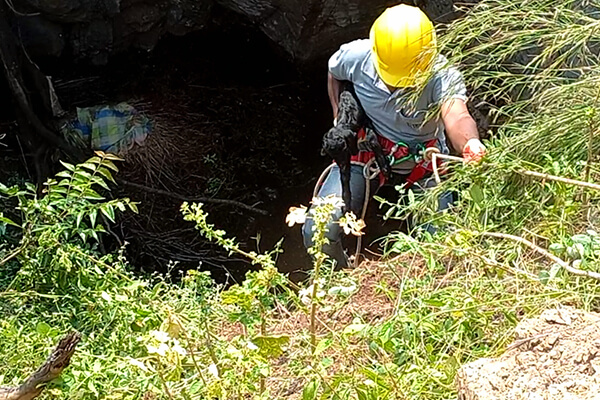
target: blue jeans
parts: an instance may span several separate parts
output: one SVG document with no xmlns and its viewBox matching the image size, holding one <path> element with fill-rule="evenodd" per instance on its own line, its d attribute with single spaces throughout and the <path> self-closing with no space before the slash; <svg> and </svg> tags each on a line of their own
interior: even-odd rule
<svg viewBox="0 0 600 400">
<path fill-rule="evenodd" d="M 324 246 L 323 252 L 336 261 L 338 268 L 343 268 L 348 266 L 348 259 L 344 251 L 342 241 L 344 233 L 342 229 L 337 222 L 342 215 L 342 211 L 340 207 L 334 212 L 332 220 L 328 226 L 327 237 L 330 243 Z M 352 203 L 350 209 L 359 217 L 361 214 L 364 201 L 366 180 L 363 175 L 363 167 L 359 165 L 351 165 L 351 171 L 350 186 L 352 198 Z M 339 169 L 336 164 L 324 181 L 318 193 L 318 197 L 324 197 L 333 194 L 342 198 L 342 189 Z M 313 229 L 313 221 L 311 217 L 307 218 L 302 230 L 304 244 L 307 249 L 313 245 L 312 239 Z M 433 178 L 424 178 L 413 185 L 412 190 L 416 191 L 434 187 L 437 184 Z M 438 212 L 447 209 L 452 203 L 452 194 L 447 192 L 438 199 Z M 379 188 L 378 177 L 370 182 L 371 186 L 370 195 L 373 196 Z M 425 229 L 431 233 L 434 233 L 434 228 L 430 225 L 424 225 Z"/>
</svg>

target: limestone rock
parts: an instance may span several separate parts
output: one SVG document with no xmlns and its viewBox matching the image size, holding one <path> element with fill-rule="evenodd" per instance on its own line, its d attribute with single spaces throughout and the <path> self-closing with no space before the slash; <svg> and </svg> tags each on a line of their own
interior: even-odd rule
<svg viewBox="0 0 600 400">
<path fill-rule="evenodd" d="M 460 400 L 519 400 L 523 399 L 556 400 L 600 400 L 600 314 L 586 312 L 572 308 L 562 308 L 554 310 L 546 310 L 540 317 L 521 321 L 515 331 L 515 340 L 501 357 L 481 359 L 465 365 L 457 372 L 457 382 Z"/>
</svg>

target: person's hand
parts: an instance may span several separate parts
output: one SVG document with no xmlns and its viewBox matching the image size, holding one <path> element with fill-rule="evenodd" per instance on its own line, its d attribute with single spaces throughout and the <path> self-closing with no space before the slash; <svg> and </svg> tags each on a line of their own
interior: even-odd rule
<svg viewBox="0 0 600 400">
<path fill-rule="evenodd" d="M 477 163 L 485 156 L 487 152 L 486 148 L 483 144 L 479 139 L 472 138 L 468 140 L 463 149 L 462 155 L 465 163 Z"/>
</svg>

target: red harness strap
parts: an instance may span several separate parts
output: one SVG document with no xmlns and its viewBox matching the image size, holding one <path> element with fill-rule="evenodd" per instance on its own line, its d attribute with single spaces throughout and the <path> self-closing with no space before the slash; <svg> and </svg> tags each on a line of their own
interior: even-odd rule
<svg viewBox="0 0 600 400">
<path fill-rule="evenodd" d="M 416 165 L 408 175 L 405 180 L 404 188 L 408 189 L 416 182 L 422 179 L 433 172 L 432 162 L 423 158 L 422 155 L 411 153 L 409 146 L 403 143 L 395 143 L 377 134 L 378 140 L 384 152 L 391 158 L 392 166 L 396 162 L 401 162 L 405 160 L 412 159 L 416 161 Z M 355 163 L 366 164 L 375 157 L 373 152 L 360 151 L 357 155 L 351 157 L 351 161 Z M 420 151 L 430 147 L 437 147 L 437 139 L 433 139 L 420 146 Z M 359 140 L 367 135 L 363 128 L 358 133 Z M 379 175 L 380 186 L 385 183 L 385 178 L 382 172 Z M 438 160 L 438 167 L 441 167 L 441 160 Z"/>
</svg>

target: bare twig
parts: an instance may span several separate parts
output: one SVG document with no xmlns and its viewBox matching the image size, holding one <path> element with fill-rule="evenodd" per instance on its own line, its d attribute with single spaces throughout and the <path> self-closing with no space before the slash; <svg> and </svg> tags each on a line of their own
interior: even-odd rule
<svg viewBox="0 0 600 400">
<path fill-rule="evenodd" d="M 117 183 L 148 192 L 173 198 L 178 200 L 192 202 L 197 202 L 219 204 L 234 206 L 240 208 L 259 214 L 269 216 L 270 214 L 266 211 L 234 200 L 224 199 L 219 199 L 207 197 L 191 197 L 159 189 L 152 188 L 147 186 L 131 182 L 121 179 L 117 179 Z"/>
<path fill-rule="evenodd" d="M 41 394 L 45 384 L 58 377 L 69 364 L 71 358 L 80 339 L 79 333 L 73 332 L 62 339 L 43 365 L 22 384 L 20 386 L 12 388 L 0 388 L 0 400 L 32 400 Z"/>
<path fill-rule="evenodd" d="M 532 341 L 538 339 L 548 336 L 552 334 L 552 332 L 546 332 L 548 333 L 544 333 L 525 338 L 516 341 L 507 347 L 506 350 L 507 351 L 511 350 L 515 348 L 519 347 L 524 344 Z"/>
<path fill-rule="evenodd" d="M 569 272 L 575 275 L 584 276 L 599 280 L 600 280 L 600 273 L 578 269 L 573 267 L 567 262 L 554 255 L 545 249 L 535 244 L 530 241 L 519 236 L 501 233 L 491 232 L 474 232 L 478 235 L 512 240 L 522 244 L 542 255 L 548 258 Z"/>
</svg>

